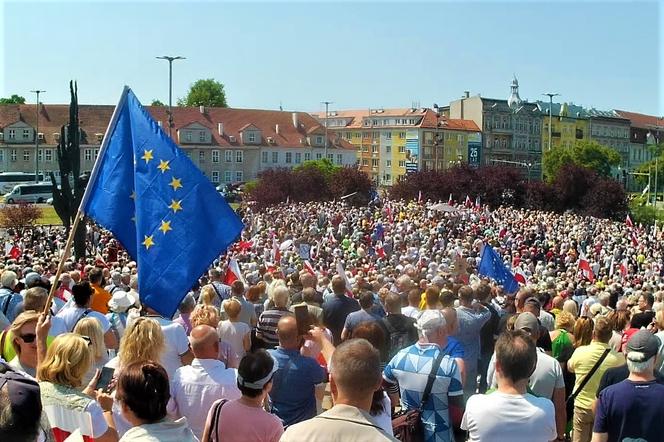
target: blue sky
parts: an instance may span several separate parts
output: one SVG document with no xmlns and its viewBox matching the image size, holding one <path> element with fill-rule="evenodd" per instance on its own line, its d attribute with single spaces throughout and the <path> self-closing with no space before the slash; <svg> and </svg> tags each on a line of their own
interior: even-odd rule
<svg viewBox="0 0 664 442">
<path fill-rule="evenodd" d="M 319 111 L 323 99 L 335 102 L 330 108 L 409 107 L 414 100 L 425 106 L 446 104 L 467 90 L 494 98 L 507 98 L 513 73 L 519 78 L 521 98 L 539 99 L 544 91 L 561 92 L 563 101 L 604 109 L 618 108 L 664 116 L 662 23 L 661 6 L 656 2 L 585 1 L 546 3 L 529 1 L 515 2 L 290 2 L 111 2 L 3 1 L 2 6 L 2 69 L 0 73 L 0 96 L 17 93 L 34 102 L 30 89 L 45 89 L 44 103 L 68 103 L 68 79 L 78 80 L 81 103 L 115 104 L 124 84 L 131 86 L 141 101 L 148 104 L 153 98 L 168 101 L 168 64 L 153 57 L 166 54 L 186 56 L 187 60 L 174 63 L 174 97 L 182 97 L 191 83 L 200 78 L 214 78 L 225 83 L 229 104 L 234 107 L 285 109 Z"/>
</svg>

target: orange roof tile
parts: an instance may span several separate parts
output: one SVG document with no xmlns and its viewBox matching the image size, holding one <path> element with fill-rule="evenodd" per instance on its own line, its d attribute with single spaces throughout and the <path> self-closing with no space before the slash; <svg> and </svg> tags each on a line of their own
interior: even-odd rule
<svg viewBox="0 0 664 442">
<path fill-rule="evenodd" d="M 632 126 L 641 128 L 652 129 L 656 129 L 660 130 L 664 129 L 664 117 L 660 117 L 637 113 L 620 110 L 614 110 L 620 117 L 628 119 L 631 121 Z"/>
</svg>

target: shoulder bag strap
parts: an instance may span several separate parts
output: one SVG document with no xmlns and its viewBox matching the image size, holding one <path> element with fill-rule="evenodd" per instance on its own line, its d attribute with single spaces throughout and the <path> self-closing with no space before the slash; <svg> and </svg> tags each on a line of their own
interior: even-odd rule
<svg viewBox="0 0 664 442">
<path fill-rule="evenodd" d="M 425 389 L 423 393 L 422 400 L 418 409 L 422 410 L 429 398 L 436 376 L 444 355 L 441 348 L 437 357 L 433 362 L 431 371 L 429 374 L 427 382 Z"/>
<path fill-rule="evenodd" d="M 212 282 L 210 285 L 212 286 L 215 292 L 222 302 L 224 299 L 214 283 Z"/>
<path fill-rule="evenodd" d="M 13 296 L 13 293 L 9 293 L 4 296 L 6 296 L 5 301 L 3 307 L 3 313 L 6 317 L 9 305 L 9 304 Z"/>
<path fill-rule="evenodd" d="M 75 329 L 76 325 L 92 311 L 91 309 L 86 309 L 77 319 L 73 325 L 70 331 L 71 333 Z"/>
<path fill-rule="evenodd" d="M 570 401 L 574 401 L 575 399 L 592 377 L 595 373 L 601 364 L 610 352 L 610 348 L 606 348 L 604 352 L 596 362 L 595 364 L 581 382 L 578 387 L 567 400 Z"/>
</svg>

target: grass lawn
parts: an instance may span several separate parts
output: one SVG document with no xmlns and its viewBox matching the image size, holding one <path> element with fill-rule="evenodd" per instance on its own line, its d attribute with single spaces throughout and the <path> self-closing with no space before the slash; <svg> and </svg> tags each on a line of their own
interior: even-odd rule
<svg viewBox="0 0 664 442">
<path fill-rule="evenodd" d="M 45 204 L 41 204 L 38 206 L 42 209 L 42 214 L 37 223 L 39 225 L 62 225 L 62 222 L 56 213 L 54 208 L 52 206 Z"/>
</svg>

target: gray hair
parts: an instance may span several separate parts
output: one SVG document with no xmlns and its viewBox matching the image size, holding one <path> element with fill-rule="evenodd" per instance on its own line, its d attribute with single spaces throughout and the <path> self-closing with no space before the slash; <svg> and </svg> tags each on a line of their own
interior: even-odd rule
<svg viewBox="0 0 664 442">
<path fill-rule="evenodd" d="M 187 294 L 183 299 L 181 302 L 178 310 L 182 313 L 189 313 L 193 311 L 196 306 L 196 301 L 192 294 Z"/>
<path fill-rule="evenodd" d="M 647 360 L 640 362 L 632 361 L 629 357 L 629 353 L 639 353 L 637 352 L 629 352 L 626 360 L 628 369 L 630 373 L 638 373 L 640 374 L 654 371 L 654 365 L 656 356 L 651 357 Z"/>
<path fill-rule="evenodd" d="M 288 302 L 289 296 L 289 291 L 287 287 L 283 285 L 279 285 L 274 288 L 272 296 L 273 301 L 276 307 L 286 307 Z"/>
</svg>

